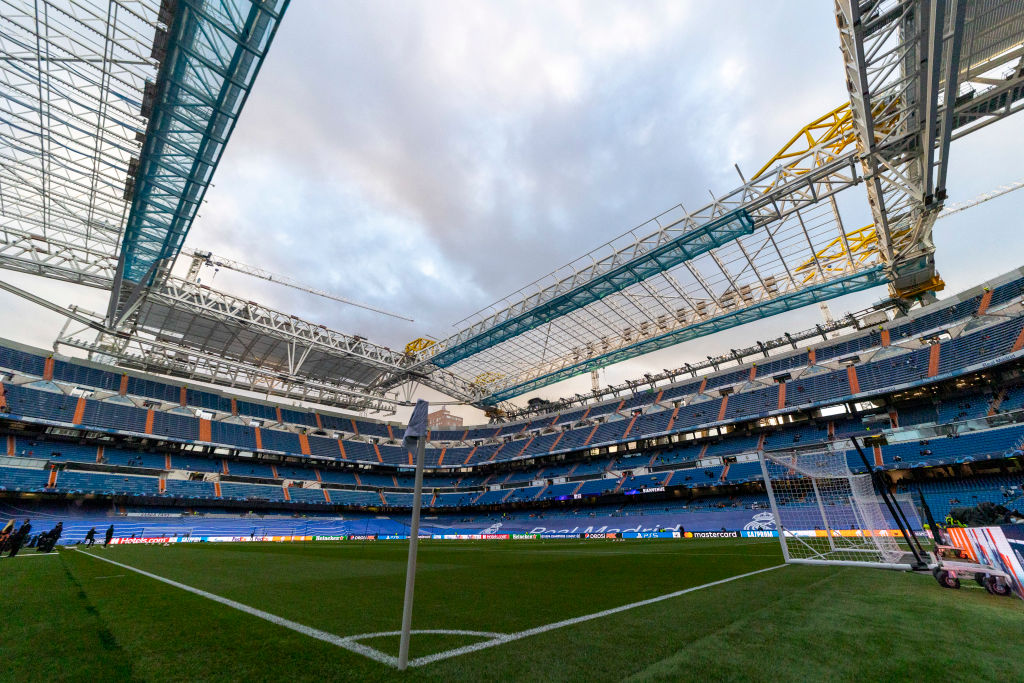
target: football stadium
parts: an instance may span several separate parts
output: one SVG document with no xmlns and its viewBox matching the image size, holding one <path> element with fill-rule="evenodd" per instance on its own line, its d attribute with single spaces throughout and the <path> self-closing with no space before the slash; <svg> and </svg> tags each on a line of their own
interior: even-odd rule
<svg viewBox="0 0 1024 683">
<path fill-rule="evenodd" d="M 0 679 L 18 680 L 896 680 L 910 677 L 1024 681 L 1024 290 L 1023 187 L 1024 0 L 844 0 L 785 3 L 297 2 L 286 0 L 0 0 L 0 599 Z"/>
</svg>

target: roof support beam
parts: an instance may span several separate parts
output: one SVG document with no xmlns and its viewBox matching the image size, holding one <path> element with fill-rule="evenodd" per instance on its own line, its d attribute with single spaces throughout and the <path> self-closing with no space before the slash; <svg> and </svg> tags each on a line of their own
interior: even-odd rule
<svg viewBox="0 0 1024 683">
<path fill-rule="evenodd" d="M 447 367 L 478 352 L 602 299 L 609 294 L 621 291 L 658 273 L 666 271 L 697 256 L 753 231 L 753 221 L 745 210 L 736 210 L 698 228 L 686 231 L 674 239 L 635 255 L 617 254 L 602 272 L 595 263 L 594 274 L 583 284 L 562 292 L 549 291 L 539 296 L 539 302 L 518 313 L 508 309 L 488 320 L 468 328 L 445 347 L 434 354 L 431 361 L 441 367 Z"/>
<path fill-rule="evenodd" d="M 198 381 L 292 399 L 339 407 L 347 409 L 394 413 L 394 406 L 411 405 L 409 402 L 309 378 L 298 377 L 282 378 L 272 371 L 251 364 L 196 350 L 186 351 L 175 344 L 136 336 L 126 339 L 121 338 L 112 343 L 110 337 L 89 341 L 72 333 L 58 337 L 54 345 L 80 349 L 107 359 L 113 359 L 119 367 L 131 368 L 146 372 Z"/>
<path fill-rule="evenodd" d="M 121 281 L 151 286 L 167 275 L 165 267 L 155 274 L 149 269 L 155 263 L 169 264 L 178 254 L 261 66 L 289 0 L 233 0 L 221 3 L 208 3 L 197 0 L 178 0 L 164 59 L 156 80 L 155 99 L 133 189 L 133 199 L 122 242 L 118 278 L 112 293 L 111 309 L 117 312 L 123 305 Z"/>
<path fill-rule="evenodd" d="M 877 244 L 895 297 L 910 300 L 943 287 L 935 269 L 932 228 L 944 202 L 950 143 L 956 129 L 972 123 L 972 113 L 984 125 L 1019 108 L 1014 105 L 1024 92 L 1016 78 L 997 71 L 1018 57 L 1023 41 L 1019 16 L 1006 8 L 1014 6 L 1001 0 L 836 0 L 836 11 L 858 150 L 877 236 Z M 960 86 L 965 82 L 976 88 L 960 96 Z"/>
<path fill-rule="evenodd" d="M 885 284 L 884 274 L 879 266 L 839 278 L 807 287 L 727 313 L 715 317 L 660 336 L 641 341 L 631 346 L 579 362 L 502 389 L 487 399 L 487 403 L 505 400 L 543 387 L 593 369 L 598 369 L 626 359 L 678 344 L 682 342 L 758 320 L 773 315 L 837 297 Z"/>
</svg>

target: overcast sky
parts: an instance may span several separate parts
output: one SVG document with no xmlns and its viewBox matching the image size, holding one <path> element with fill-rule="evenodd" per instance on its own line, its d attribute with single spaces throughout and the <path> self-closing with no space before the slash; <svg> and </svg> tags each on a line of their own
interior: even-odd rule
<svg viewBox="0 0 1024 683">
<path fill-rule="evenodd" d="M 203 282 L 398 349 L 417 336 L 447 337 L 461 319 L 677 203 L 695 207 L 739 184 L 733 164 L 752 174 L 802 125 L 846 101 L 842 64 L 831 1 L 798 2 L 463 2 L 292 2 L 187 242 L 416 319 L 411 324 L 223 272 L 203 271 Z M 942 221 L 936 227 L 939 268 L 951 293 L 1021 264 L 1019 230 L 1023 191 Z M 954 146 L 949 184 L 950 201 L 964 200 L 1024 176 L 1024 117 L 1015 117 L 972 135 Z M 820 322 L 815 307 L 749 328 L 727 332 L 609 368 L 601 382 L 613 383 Z M 0 293 L 0 305 L 24 313 L 25 329 L 2 335 L 45 347 L 55 336 L 61 321 Z M 834 314 L 863 308 L 886 295 L 880 288 L 831 303 Z M 102 296 L 59 287 L 54 298 L 102 307 Z M 590 385 L 587 376 L 540 392 L 547 397 L 567 395 Z"/>
</svg>

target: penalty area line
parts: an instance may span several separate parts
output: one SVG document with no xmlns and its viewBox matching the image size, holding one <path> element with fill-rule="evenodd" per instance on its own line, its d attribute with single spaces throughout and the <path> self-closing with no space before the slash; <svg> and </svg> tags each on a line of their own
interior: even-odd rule
<svg viewBox="0 0 1024 683">
<path fill-rule="evenodd" d="M 350 639 L 307 626 L 221 596 L 106 558 L 79 550 L 83 554 L 93 558 L 122 568 L 219 603 L 226 606 L 313 638 L 329 643 L 383 664 L 397 668 L 398 664 L 397 658 L 356 642 Z"/>
<path fill-rule="evenodd" d="M 693 592 L 778 569 L 787 565 L 781 564 L 677 591 L 663 595 L 590 614 L 568 619 L 510 634 L 497 636 L 494 639 L 414 659 L 409 662 L 409 666 L 421 666 L 446 659 L 463 655 L 565 627 L 597 619 L 671 599 Z"/>
</svg>

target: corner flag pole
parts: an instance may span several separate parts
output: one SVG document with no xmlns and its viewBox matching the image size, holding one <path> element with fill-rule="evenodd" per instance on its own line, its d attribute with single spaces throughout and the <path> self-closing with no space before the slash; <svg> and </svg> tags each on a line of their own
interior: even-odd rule
<svg viewBox="0 0 1024 683">
<path fill-rule="evenodd" d="M 416 440 L 416 464 L 407 571 L 404 599 L 399 658 L 399 669 L 404 671 L 407 667 L 410 639 L 417 556 L 423 475 L 425 456 L 425 447 L 427 439 L 427 413 L 430 406 L 426 400 L 418 399 L 406 429 L 404 439 L 407 449 L 412 439 Z"/>
</svg>

